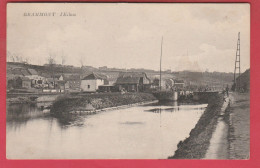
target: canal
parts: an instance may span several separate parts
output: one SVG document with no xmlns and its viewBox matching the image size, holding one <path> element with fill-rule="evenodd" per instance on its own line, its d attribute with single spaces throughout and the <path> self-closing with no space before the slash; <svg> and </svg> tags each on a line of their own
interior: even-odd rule
<svg viewBox="0 0 260 168">
<path fill-rule="evenodd" d="M 18 104 L 7 105 L 7 123 L 6 134 L 7 138 L 6 147 L 8 159 L 166 159 L 174 154 L 180 140 L 184 140 L 195 126 L 200 117 L 208 104 L 201 104 L 154 103 L 150 104 L 128 108 L 102 112 L 91 115 L 71 115 L 56 117 L 51 116 L 48 110 L 41 110 L 38 105 Z"/>
</svg>

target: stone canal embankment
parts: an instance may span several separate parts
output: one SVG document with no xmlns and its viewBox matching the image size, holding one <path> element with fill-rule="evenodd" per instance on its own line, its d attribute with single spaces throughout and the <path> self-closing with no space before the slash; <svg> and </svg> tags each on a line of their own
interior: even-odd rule
<svg viewBox="0 0 260 168">
<path fill-rule="evenodd" d="M 224 99 L 222 94 L 214 94 L 208 98 L 208 105 L 206 109 L 196 125 L 194 129 L 191 130 L 190 135 L 190 136 L 183 141 L 180 141 L 177 146 L 178 147 L 174 155 L 169 157 L 169 159 L 199 159 L 204 158 L 208 148 L 209 147 L 211 138 L 214 131 L 216 127 L 219 115 L 221 114 L 221 109 L 223 105 Z"/>
<path fill-rule="evenodd" d="M 124 94 L 118 93 L 103 93 L 101 94 L 97 94 L 75 95 L 65 95 L 58 97 L 56 101 L 53 104 L 51 109 L 51 113 L 54 114 L 58 115 L 62 114 L 84 112 L 95 112 L 103 110 L 107 110 L 115 108 L 123 108 L 135 105 L 143 104 L 147 102 L 151 102 L 156 101 L 156 99 L 152 94 L 146 93 L 128 93 Z"/>
</svg>

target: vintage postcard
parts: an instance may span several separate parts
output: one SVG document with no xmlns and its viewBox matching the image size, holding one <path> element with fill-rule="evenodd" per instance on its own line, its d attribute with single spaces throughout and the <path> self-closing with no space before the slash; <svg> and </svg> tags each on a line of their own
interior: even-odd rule
<svg viewBox="0 0 260 168">
<path fill-rule="evenodd" d="M 250 145 L 250 5 L 245 3 L 56 3 L 7 3 L 7 57 L 6 152 L 7 159 L 250 159 Z"/>
</svg>

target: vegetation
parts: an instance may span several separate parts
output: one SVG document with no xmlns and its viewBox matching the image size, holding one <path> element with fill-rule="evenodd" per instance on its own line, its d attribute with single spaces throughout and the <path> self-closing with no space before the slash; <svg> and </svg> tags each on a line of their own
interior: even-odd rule
<svg viewBox="0 0 260 168">
<path fill-rule="evenodd" d="M 100 93 L 98 94 L 93 94 L 77 95 L 71 96 L 73 95 L 64 95 L 60 97 L 54 102 L 52 107 L 51 109 L 51 113 L 58 114 L 67 113 L 78 109 L 82 109 L 86 108 L 86 106 L 91 104 L 95 109 L 101 109 L 111 107 L 116 107 L 116 106 L 132 104 L 137 103 L 148 101 L 157 100 L 153 96 L 152 94 L 146 93 L 128 93 L 124 94 L 116 93 Z"/>
<path fill-rule="evenodd" d="M 224 102 L 223 95 L 219 94 L 217 95 L 212 95 L 209 99 L 208 106 L 196 125 L 194 129 L 191 130 L 190 135 L 190 136 L 183 141 L 180 141 L 178 145 L 177 144 L 178 148 L 175 152 L 174 156 L 169 157 L 169 159 L 200 159 L 204 157 L 209 146 L 212 135 L 217 123 L 218 115 L 220 114 L 223 103 Z"/>
</svg>

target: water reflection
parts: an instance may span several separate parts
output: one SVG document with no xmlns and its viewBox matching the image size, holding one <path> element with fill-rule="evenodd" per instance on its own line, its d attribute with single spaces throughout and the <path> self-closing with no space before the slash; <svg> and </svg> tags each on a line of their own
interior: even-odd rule
<svg viewBox="0 0 260 168">
<path fill-rule="evenodd" d="M 7 124 L 8 126 L 19 127 L 26 124 L 29 120 L 40 118 L 44 118 L 49 116 L 48 109 L 47 111 L 42 109 L 37 108 L 37 105 L 35 104 L 11 104 L 7 105 L 7 111 L 6 116 Z"/>
<path fill-rule="evenodd" d="M 61 128 L 67 128 L 69 126 L 76 126 L 80 127 L 84 126 L 84 117 L 82 115 L 74 114 L 69 114 L 71 113 L 57 116 L 52 116 L 56 118 L 58 123 Z"/>
<path fill-rule="evenodd" d="M 166 104 L 153 104 L 122 109 L 102 112 L 92 115 L 69 114 L 58 116 L 51 115 L 35 105 L 22 104 L 13 106 L 8 106 L 7 115 L 7 157 L 13 159 L 162 159 L 167 158 L 173 154 L 177 147 L 178 142 L 188 137 L 191 129 L 194 128 L 198 120 L 203 112 L 206 105 L 184 105 L 168 103 Z M 14 127 L 19 127 L 19 129 L 14 129 Z"/>
</svg>

